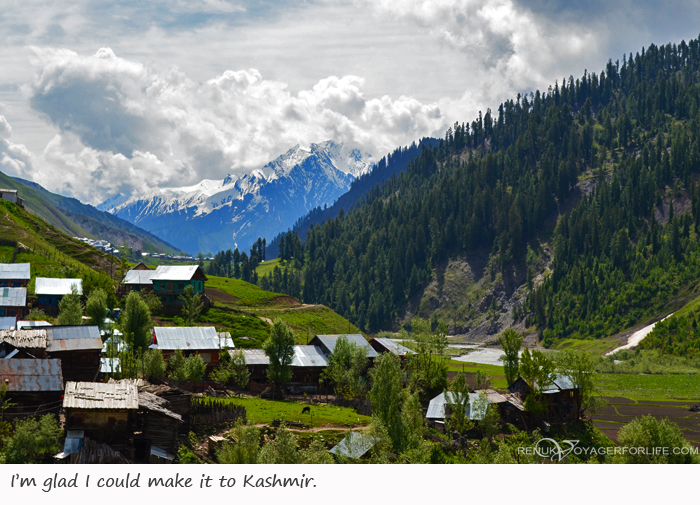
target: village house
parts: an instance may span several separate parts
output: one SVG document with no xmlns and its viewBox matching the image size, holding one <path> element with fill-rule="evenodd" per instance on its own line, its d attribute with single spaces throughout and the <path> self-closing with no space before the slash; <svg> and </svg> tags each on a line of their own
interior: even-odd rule
<svg viewBox="0 0 700 505">
<path fill-rule="evenodd" d="M 204 296 L 204 285 L 207 279 L 199 265 L 177 265 L 175 266 L 158 266 L 151 278 L 154 293 L 161 298 L 161 302 L 165 305 L 183 305 L 179 297 L 184 294 L 186 286 L 191 285 L 194 293 Z"/>
<path fill-rule="evenodd" d="M 153 291 L 153 286 L 152 277 L 156 274 L 157 270 L 153 270 L 140 262 L 137 266 L 127 272 L 120 287 L 120 296 L 124 296 L 133 290 L 144 294 Z"/>
<path fill-rule="evenodd" d="M 18 204 L 18 205 L 23 206 L 24 202 L 23 199 L 19 198 L 17 190 L 9 189 L 0 189 L 0 199 Z"/>
<path fill-rule="evenodd" d="M 27 288 L 31 276 L 30 271 L 30 263 L 0 263 L 0 287 L 10 287 L 15 288 L 22 287 Z"/>
<path fill-rule="evenodd" d="M 8 392 L 7 399 L 14 405 L 5 410 L 4 415 L 6 419 L 49 413 L 56 413 L 60 410 L 63 385 L 62 366 L 60 360 L 54 359 L 16 359 L 0 359 L 0 382 L 6 383 Z"/>
<path fill-rule="evenodd" d="M 459 397 L 455 396 L 452 392 L 444 392 L 430 400 L 426 416 L 429 426 L 437 429 L 444 430 L 444 422 L 452 416 L 452 408 L 450 404 L 454 404 Z M 466 406 L 466 415 L 470 420 L 477 421 L 482 420 L 485 416 L 488 404 L 491 403 L 487 396 L 476 393 L 469 393 L 469 401 Z"/>
<path fill-rule="evenodd" d="M 328 360 L 321 348 L 313 345 L 294 345 L 294 357 L 291 364 L 292 370 L 292 377 L 286 388 L 291 394 L 308 393 L 318 393 L 321 372 L 328 366 Z M 263 349 L 241 349 L 250 375 L 249 382 L 249 387 L 253 392 L 263 389 L 262 385 L 267 383 L 267 371 L 269 367 L 269 359 Z"/>
<path fill-rule="evenodd" d="M 207 372 L 211 371 L 219 362 L 220 358 L 219 354 L 221 350 L 235 348 L 229 333 L 217 333 L 214 327 L 198 327 L 156 327 L 153 331 L 153 345 L 162 351 L 163 355 L 166 360 L 179 349 L 187 357 L 196 354 L 200 355 L 207 366 Z"/>
<path fill-rule="evenodd" d="M 0 359 L 20 358 L 37 359 L 43 359 L 47 358 L 47 343 L 48 339 L 46 330 L 38 329 L 36 330 L 4 330 L 0 331 Z"/>
<path fill-rule="evenodd" d="M 39 321 L 18 320 L 16 323 L 16 330 L 31 329 L 37 329 L 39 328 L 53 326 L 52 324 L 46 321 Z"/>
<path fill-rule="evenodd" d="M 15 288 L 6 287 L 4 288 L 0 288 L 0 317 L 14 317 L 16 319 L 24 317 L 26 311 L 27 289 L 19 287 Z"/>
<path fill-rule="evenodd" d="M 75 286 L 78 294 L 82 296 L 82 280 L 78 278 L 72 278 L 66 279 L 37 277 L 35 280 L 35 293 L 38 298 L 38 307 L 50 313 L 57 313 L 60 300 L 66 295 L 72 293 L 72 286 Z"/>
<path fill-rule="evenodd" d="M 416 352 L 391 339 L 383 337 L 375 337 L 369 341 L 369 345 L 380 354 L 383 354 L 389 352 L 398 356 L 404 361 L 409 355 L 416 355 Z"/>
<path fill-rule="evenodd" d="M 342 335 L 338 334 L 336 335 L 316 335 L 309 343 L 309 345 L 314 345 L 320 348 L 324 355 L 328 357 L 332 355 L 339 337 L 343 336 L 346 337 L 348 341 L 357 345 L 367 350 L 367 357 L 372 360 L 380 355 L 378 353 L 374 348 L 370 346 L 366 339 L 360 334 L 346 334 Z"/>
<path fill-rule="evenodd" d="M 48 327 L 42 330 L 47 332 L 47 352 L 49 357 L 61 359 L 64 371 L 64 377 L 66 381 L 93 381 L 97 378 L 101 365 L 101 353 L 103 346 L 98 327 L 93 325 L 83 325 L 79 326 L 56 326 Z"/>
<path fill-rule="evenodd" d="M 547 425 L 542 423 L 553 424 L 561 424 L 569 422 L 574 422 L 578 420 L 578 410 L 577 410 L 579 391 L 574 385 L 570 377 L 563 374 L 555 374 L 551 382 L 543 392 L 543 397 L 548 410 L 546 413 L 537 416 L 529 415 L 529 421 L 531 424 L 538 423 L 546 427 Z M 524 404 L 527 398 L 532 393 L 532 388 L 523 377 L 520 377 L 508 387 L 511 396 L 516 397 Z"/>
<path fill-rule="evenodd" d="M 132 419 L 130 414 L 139 409 L 138 392 L 136 384 L 82 382 L 68 381 L 65 388 L 63 403 L 66 430 L 83 430 L 85 436 L 99 443 L 106 443 L 115 450 L 124 451 L 129 447 L 129 439 L 132 434 Z"/>
</svg>

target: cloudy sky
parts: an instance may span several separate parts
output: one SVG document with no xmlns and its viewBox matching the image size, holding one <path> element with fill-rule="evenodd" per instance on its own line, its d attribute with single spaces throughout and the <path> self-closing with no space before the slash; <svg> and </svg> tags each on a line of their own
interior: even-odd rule
<svg viewBox="0 0 700 505">
<path fill-rule="evenodd" d="M 441 136 L 450 123 L 472 120 L 477 113 L 519 93 L 544 88 L 569 75 L 580 76 L 584 69 L 597 72 L 608 62 L 640 48 L 699 36 L 700 1 L 680 0 L 666 2 L 530 0 L 340 0 L 296 1 L 163 0 L 108 2 L 93 0 L 75 0 L 70 3 L 34 0 L 9 0 L 0 14 L 0 171 L 36 181 L 48 189 L 95 204 L 119 193 L 131 195 L 155 187 L 189 186 L 204 178 L 219 179 L 230 173 L 241 174 L 261 166 L 296 145 L 333 139 L 359 147 L 377 157 L 424 136 Z"/>
</svg>

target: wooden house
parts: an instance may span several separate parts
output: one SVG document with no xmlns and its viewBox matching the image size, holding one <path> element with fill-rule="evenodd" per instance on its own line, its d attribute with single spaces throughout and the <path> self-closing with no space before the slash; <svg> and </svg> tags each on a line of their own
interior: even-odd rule
<svg viewBox="0 0 700 505">
<path fill-rule="evenodd" d="M 30 263 L 2 263 L 0 266 L 0 287 L 11 287 L 15 288 L 20 287 L 27 288 L 31 276 L 30 271 Z"/>
<path fill-rule="evenodd" d="M 60 410 L 63 385 L 62 365 L 59 359 L 0 359 L 0 382 L 4 382 L 8 389 L 7 399 L 14 405 L 5 410 L 4 417 L 8 419 L 39 414 L 56 413 Z"/>
<path fill-rule="evenodd" d="M 321 348 L 311 345 L 294 345 L 295 354 L 291 365 L 292 369 L 292 377 L 286 388 L 291 394 L 310 393 L 317 393 L 320 385 L 320 374 L 328 365 L 328 361 Z M 263 349 L 241 349 L 245 359 L 247 368 L 250 374 L 249 382 L 251 390 L 259 390 L 261 385 L 268 382 L 267 373 L 269 366 L 269 359 Z"/>
<path fill-rule="evenodd" d="M 130 447 L 129 440 L 132 436 L 132 413 L 138 411 L 139 403 L 137 386 L 132 383 L 113 383 L 77 382 L 70 381 L 66 383 L 63 404 L 66 430 L 84 430 L 85 437 L 89 438 L 99 443 L 106 443 L 115 450 L 124 451 Z"/>
<path fill-rule="evenodd" d="M 35 281 L 35 293 L 38 299 L 38 307 L 50 313 L 56 313 L 60 300 L 66 295 L 72 293 L 72 286 L 75 286 L 78 294 L 82 295 L 82 280 L 78 278 L 72 278 L 66 279 L 37 277 Z"/>
<path fill-rule="evenodd" d="M 194 292 L 204 296 L 204 285 L 207 279 L 199 265 L 187 265 L 165 266 L 158 266 L 151 278 L 154 293 L 160 297 L 162 303 L 167 306 L 179 306 L 183 304 L 179 297 L 184 294 L 185 288 L 189 285 L 193 286 Z"/>
<path fill-rule="evenodd" d="M 373 348 L 361 334 L 338 334 L 334 335 L 317 335 L 308 343 L 310 345 L 318 346 L 326 357 L 331 356 L 338 340 L 341 336 L 345 337 L 349 341 L 367 350 L 367 357 L 371 360 L 379 356 L 378 352 Z"/>
<path fill-rule="evenodd" d="M 13 317 L 17 319 L 24 317 L 26 310 L 27 288 L 15 287 L 17 288 L 6 288 L 0 288 L 0 317 Z"/>
<path fill-rule="evenodd" d="M 22 358 L 33 359 L 47 359 L 47 345 L 48 339 L 46 330 L 42 329 L 33 330 L 6 330 L 0 331 L 0 359 Z"/>
<path fill-rule="evenodd" d="M 103 345 L 98 327 L 93 325 L 84 325 L 80 326 L 56 326 L 48 327 L 43 330 L 47 332 L 47 352 L 49 357 L 62 359 L 65 380 L 78 382 L 83 381 L 88 382 L 96 380 L 101 366 L 101 353 Z"/>
<path fill-rule="evenodd" d="M 552 379 L 551 384 L 547 386 L 543 392 L 543 397 L 548 409 L 547 413 L 537 416 L 529 415 L 529 422 L 534 423 L 544 421 L 551 424 L 561 424 L 578 420 L 578 409 L 577 409 L 579 393 L 578 388 L 575 387 L 570 377 L 563 374 L 555 374 Z M 532 392 L 532 388 L 524 378 L 520 377 L 508 387 L 511 396 L 516 397 L 524 404 L 527 398 Z"/>
<path fill-rule="evenodd" d="M 235 348 L 229 333 L 218 333 L 214 327 L 197 327 L 158 327 L 154 328 L 153 344 L 162 351 L 163 355 L 166 360 L 177 350 L 181 350 L 186 357 L 196 354 L 201 356 L 209 371 L 218 365 L 220 358 L 219 354 L 221 350 Z"/>
</svg>

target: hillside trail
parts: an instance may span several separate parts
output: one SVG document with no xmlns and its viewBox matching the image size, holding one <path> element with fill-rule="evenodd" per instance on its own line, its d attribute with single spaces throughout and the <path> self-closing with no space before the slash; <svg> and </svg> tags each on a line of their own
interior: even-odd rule
<svg viewBox="0 0 700 505">
<path fill-rule="evenodd" d="M 24 230 L 20 228 L 14 228 L 19 232 L 20 236 L 19 238 L 27 238 L 30 236 L 29 235 L 26 230 Z M 6 209 L 5 211 L 5 218 L 9 223 L 13 223 L 12 219 L 10 218 L 9 213 Z M 7 226 L 6 228 L 11 228 L 11 226 Z M 5 228 L 5 226 L 2 227 Z"/>
</svg>

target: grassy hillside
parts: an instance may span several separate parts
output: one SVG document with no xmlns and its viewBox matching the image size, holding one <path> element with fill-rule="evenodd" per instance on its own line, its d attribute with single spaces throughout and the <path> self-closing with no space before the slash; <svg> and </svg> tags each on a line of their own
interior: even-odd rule
<svg viewBox="0 0 700 505">
<path fill-rule="evenodd" d="M 39 185 L 33 182 L 12 178 L 0 172 L 0 187 L 17 190 L 27 209 L 68 235 L 108 240 L 114 244 L 120 245 L 126 242 L 132 249 L 177 254 L 177 249 L 147 232 L 128 222 L 84 204 L 73 198 L 69 198 L 49 192 Z"/>
<path fill-rule="evenodd" d="M 269 327 L 274 320 L 279 318 L 288 324 L 295 336 L 297 343 L 304 344 L 316 334 L 361 333 L 356 327 L 327 307 L 320 305 L 303 305 L 296 299 L 287 295 L 265 291 L 257 286 L 238 279 L 208 276 L 205 292 L 215 305 L 200 319 L 200 324 L 213 324 L 222 331 L 230 331 L 236 347 L 251 348 L 260 347 L 269 335 Z M 163 320 L 173 323 L 180 322 L 174 318 Z"/>
<path fill-rule="evenodd" d="M 74 239 L 52 225 L 23 209 L 17 205 L 6 201 L 0 201 L 0 237 L 8 241 L 17 241 L 19 246 L 15 262 L 28 261 L 32 263 L 33 268 L 44 269 L 61 268 L 82 271 L 89 269 L 99 270 L 108 273 L 116 271 L 116 259 L 78 240 Z M 1 250 L 5 261 L 10 261 L 13 247 L 5 247 Z"/>
</svg>

